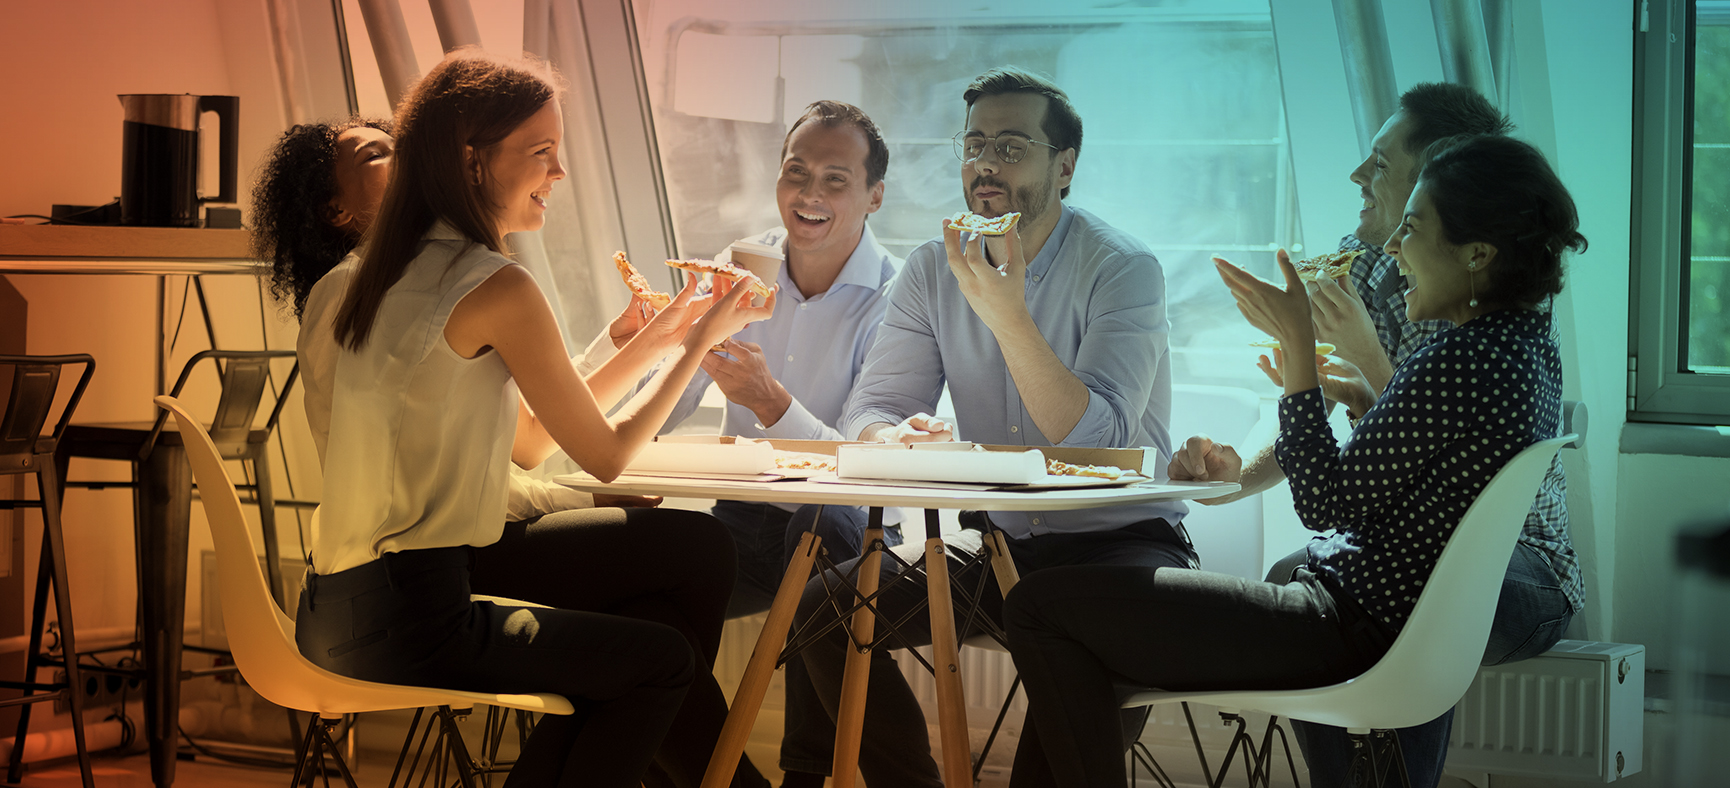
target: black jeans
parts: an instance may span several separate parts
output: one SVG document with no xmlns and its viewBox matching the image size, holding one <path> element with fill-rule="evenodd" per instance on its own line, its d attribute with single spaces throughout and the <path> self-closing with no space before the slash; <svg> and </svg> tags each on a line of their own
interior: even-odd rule
<svg viewBox="0 0 1730 788">
<path fill-rule="evenodd" d="M 1123 686 L 1180 691 L 1226 689 L 1279 689 L 1324 686 L 1355 676 L 1375 663 L 1391 641 L 1348 600 L 1342 602 L 1304 569 L 1297 581 L 1283 586 L 1226 575 L 1185 569 L 1104 566 L 1058 568 L 1029 575 L 1011 592 L 1003 610 L 1012 652 L 1028 693 L 1030 717 L 1037 721 L 1050 771 L 1014 770 L 1011 786 L 1122 786 L 1126 780 L 1118 714 Z"/>
<path fill-rule="evenodd" d="M 341 675 L 377 682 L 499 693 L 553 692 L 569 699 L 577 709 L 574 715 L 544 715 L 525 746 L 506 786 L 638 786 L 692 681 L 694 658 L 683 636 L 670 626 L 598 613 L 517 607 L 470 601 L 469 577 L 473 548 L 455 547 L 394 553 L 355 568 L 324 576 L 308 575 L 301 598 L 295 631 L 300 651 L 316 664 Z"/>
<path fill-rule="evenodd" d="M 718 521 L 704 513 L 678 510 L 598 508 L 558 512 L 528 521 L 508 523 L 499 541 L 478 550 L 470 583 L 474 592 L 567 609 L 606 614 L 665 625 L 679 632 L 696 658 L 693 682 L 655 757 L 655 766 L 644 781 L 651 787 L 696 788 L 700 783 L 729 709 L 711 670 L 720 644 L 727 599 L 734 584 L 734 542 Z M 748 757 L 742 758 L 731 785 L 739 788 L 758 788 L 769 785 Z"/>
<path fill-rule="evenodd" d="M 937 766 L 931 755 L 925 718 L 909 686 L 886 648 L 873 651 L 859 764 L 868 785 L 905 786 L 941 786 Z M 1102 532 L 1053 534 L 1009 541 L 1009 550 L 1024 583 L 1056 567 L 1080 567 L 1083 572 L 1110 566 L 1141 567 L 1194 566 L 1197 559 L 1185 535 L 1162 520 L 1156 519 Z M 849 637 L 838 628 L 803 653 L 812 683 L 831 721 L 836 716 Z M 929 599 L 922 575 L 915 575 L 891 586 L 889 580 L 900 568 L 886 557 L 882 564 L 877 637 L 885 637 L 884 620 L 897 620 Z M 962 572 L 963 561 L 949 558 L 950 576 L 961 588 L 975 588 L 984 575 L 984 590 L 978 615 L 1001 623 L 1004 604 L 988 564 Z M 836 608 L 825 603 L 824 578 L 816 578 L 807 585 L 796 620 L 820 628 L 836 618 Z M 1029 716 L 1015 757 L 1014 774 L 1042 772 L 1046 767 L 1039 743 L 1043 729 Z M 905 639 L 895 647 L 917 647 L 931 643 L 929 617 L 916 614 L 898 628 Z M 1139 709 L 1120 716 L 1113 712 L 1119 732 L 1110 739 L 1122 745 L 1124 727 L 1138 729 L 1146 714 Z M 801 771 L 827 774 L 832 770 L 832 750 Z M 960 639 L 983 631 L 977 622 L 964 630 L 965 612 L 958 610 L 955 619 Z M 907 545 L 895 551 L 911 563 L 923 552 L 923 545 Z M 802 508 L 794 522 L 810 516 L 815 507 Z M 839 567 L 843 575 L 852 569 L 857 559 Z"/>
</svg>

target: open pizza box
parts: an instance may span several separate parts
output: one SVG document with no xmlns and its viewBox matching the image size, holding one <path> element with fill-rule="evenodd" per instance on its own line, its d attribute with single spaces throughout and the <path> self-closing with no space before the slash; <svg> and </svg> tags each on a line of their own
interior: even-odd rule
<svg viewBox="0 0 1730 788">
<path fill-rule="evenodd" d="M 847 443 L 840 441 L 779 440 L 775 439 L 757 440 L 733 436 L 711 435 L 684 435 L 680 436 L 660 436 L 642 449 L 623 471 L 628 475 L 673 476 L 692 478 L 747 479 L 767 480 L 801 478 L 834 471 L 838 447 Z"/>
<path fill-rule="evenodd" d="M 1110 448 L 1036 447 L 951 442 L 909 444 L 849 444 L 839 447 L 837 476 L 841 481 L 927 482 L 967 484 L 1019 489 L 1038 489 L 1089 486 L 1125 485 L 1151 480 L 1157 472 L 1158 450 L 1149 447 L 1128 449 Z M 1110 466 L 1126 472 L 1116 479 L 1048 474 L 1049 460 L 1081 466 Z"/>
</svg>

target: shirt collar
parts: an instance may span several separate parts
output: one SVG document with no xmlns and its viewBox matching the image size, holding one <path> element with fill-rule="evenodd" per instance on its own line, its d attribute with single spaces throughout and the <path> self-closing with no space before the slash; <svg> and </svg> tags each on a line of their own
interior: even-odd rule
<svg viewBox="0 0 1730 788">
<path fill-rule="evenodd" d="M 892 256 L 876 239 L 867 221 L 858 243 L 827 292 L 835 292 L 838 287 L 845 285 L 854 285 L 874 291 L 879 290 L 885 280 L 883 270 L 884 262 Z M 790 257 L 786 245 L 787 233 L 784 228 L 777 228 L 767 236 L 779 236 L 776 242 L 782 249 L 783 261 L 780 273 L 782 282 L 792 282 L 789 269 Z M 801 301 L 806 300 L 798 294 L 797 288 L 786 288 L 786 295 L 792 296 Z"/>
<path fill-rule="evenodd" d="M 441 218 L 435 221 L 423 237 L 423 240 L 448 240 L 455 241 L 466 240 L 466 236 L 445 220 Z"/>
<path fill-rule="evenodd" d="M 1060 202 L 1061 216 L 1040 252 L 1027 266 L 1027 275 L 1043 277 L 1050 269 L 1061 249 L 1074 219 L 1074 212 L 1065 205 Z"/>
</svg>

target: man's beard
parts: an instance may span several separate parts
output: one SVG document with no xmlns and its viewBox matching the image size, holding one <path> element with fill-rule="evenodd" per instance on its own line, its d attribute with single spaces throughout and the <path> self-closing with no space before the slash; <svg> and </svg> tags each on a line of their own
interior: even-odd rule
<svg viewBox="0 0 1730 788">
<path fill-rule="evenodd" d="M 1055 190 L 1055 167 L 1051 167 L 1044 181 L 1034 186 L 1024 186 L 1012 189 L 996 178 L 978 175 L 966 188 L 964 199 L 970 209 L 983 215 L 988 206 L 997 217 L 1016 210 L 1022 214 L 1019 222 L 1024 226 L 1035 222 L 1049 209 L 1052 195 Z M 981 186 L 993 186 L 1003 191 L 1007 197 L 984 201 L 984 204 L 975 205 L 974 191 Z"/>
</svg>

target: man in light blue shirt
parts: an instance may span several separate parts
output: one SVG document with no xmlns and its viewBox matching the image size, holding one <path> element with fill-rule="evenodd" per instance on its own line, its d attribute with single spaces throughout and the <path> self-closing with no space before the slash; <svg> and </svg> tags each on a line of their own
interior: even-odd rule
<svg viewBox="0 0 1730 788">
<path fill-rule="evenodd" d="M 982 242 L 953 230 L 915 250 L 891 290 L 887 314 L 841 424 L 842 433 L 865 440 L 912 442 L 953 439 L 1027 446 L 1154 447 L 1162 458 L 1169 456 L 1170 369 L 1163 273 L 1145 245 L 1084 211 L 1064 206 L 1081 143 L 1081 120 L 1065 94 L 1047 80 L 1019 69 L 1002 67 L 979 76 L 965 91 L 968 123 L 955 142 L 967 207 L 987 218 L 1020 211 L 1018 232 Z M 1107 564 L 1153 567 L 1196 567 L 1195 555 L 1181 527 L 1183 504 L 1161 503 L 1084 511 L 963 513 L 963 525 L 980 530 L 1002 528 L 1020 574 L 1060 565 Z M 860 767 L 869 785 L 940 786 L 923 715 L 893 660 L 882 649 L 873 654 Z M 838 630 L 804 652 L 812 682 L 830 714 L 836 710 L 848 639 Z M 886 583 L 878 621 L 899 619 L 927 599 L 922 582 Z M 999 621 L 1002 602 L 995 585 L 951 558 L 951 569 L 962 588 L 986 588 L 980 614 Z M 1023 733 L 1014 768 L 1018 783 L 1046 769 L 1031 720 Z M 816 615 L 813 632 L 837 615 L 822 599 L 833 577 L 811 580 L 801 601 L 800 620 Z M 926 617 L 918 614 L 898 626 L 911 645 L 930 643 Z M 946 381 L 952 391 L 957 425 L 930 416 Z M 828 772 L 826 760 L 802 765 L 804 771 Z"/>
<path fill-rule="evenodd" d="M 889 151 L 874 123 L 860 109 L 841 102 L 817 101 L 791 126 L 784 144 L 776 191 L 782 226 L 744 240 L 785 251 L 779 274 L 780 292 L 773 317 L 747 327 L 724 344 L 724 353 L 710 353 L 667 423 L 676 424 L 693 412 L 711 380 L 728 399 L 721 433 L 752 438 L 842 440 L 837 426 L 887 307 L 886 287 L 902 263 L 877 242 L 865 219 L 881 206 Z M 727 612 L 729 618 L 767 611 L 803 531 L 789 528 L 796 505 L 722 500 L 711 511 L 733 534 L 738 551 L 738 574 Z M 793 772 L 815 752 L 826 760 L 834 730 L 805 677 L 803 662 L 788 664 L 783 768 Z M 858 556 L 864 518 L 827 519 L 818 532 L 828 556 L 838 561 Z M 900 544 L 899 529 L 888 529 L 886 542 Z"/>
</svg>

